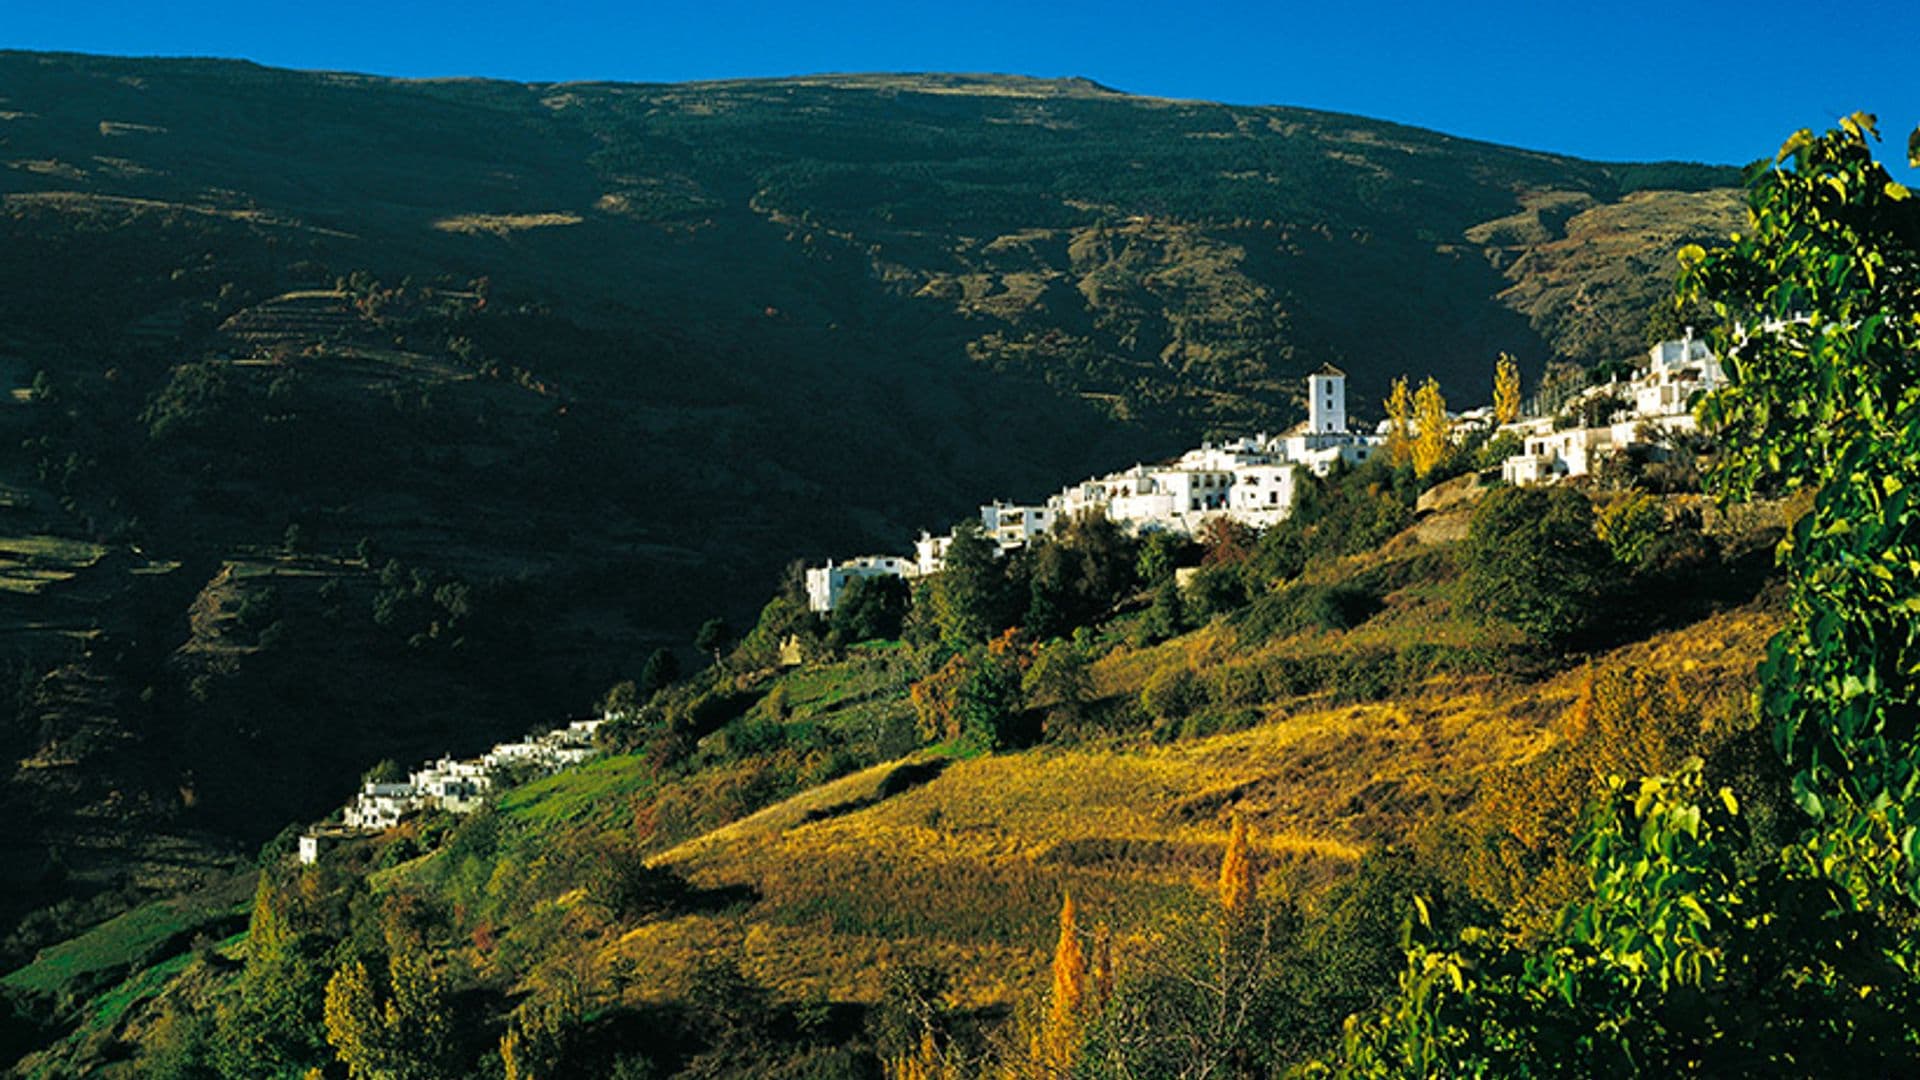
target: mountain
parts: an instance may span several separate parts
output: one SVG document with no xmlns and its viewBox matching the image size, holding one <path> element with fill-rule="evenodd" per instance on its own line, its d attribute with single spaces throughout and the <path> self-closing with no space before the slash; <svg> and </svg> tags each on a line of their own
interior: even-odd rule
<svg viewBox="0 0 1920 1080">
<path fill-rule="evenodd" d="M 1395 374 L 1436 374 L 1458 404 L 1482 400 L 1495 352 L 1593 362 L 1637 351 L 1648 308 L 1667 291 L 1674 246 L 1727 232 L 1737 209 L 1731 170 L 1683 164 L 1596 164 L 1330 113 L 1131 97 L 1085 81 L 954 75 L 865 75 L 673 85 L 523 84 L 282 71 L 230 61 L 121 59 L 5 52 L 0 68 L 0 374 L 11 381 L 0 437 L 21 450 L 0 463 L 0 625 L 8 634 L 9 877 L 0 904 L 16 958 L 71 927 L 230 862 L 285 824 L 335 806 L 372 760 L 469 751 L 535 720 L 581 711 L 657 646 L 682 647 L 709 614 L 745 620 L 789 560 L 901 547 L 918 527 L 941 528 L 992 496 L 1035 496 L 1077 475 L 1155 457 L 1210 433 L 1286 426 L 1298 419 L 1300 375 L 1326 361 L 1346 367 L 1363 417 Z"/>
</svg>

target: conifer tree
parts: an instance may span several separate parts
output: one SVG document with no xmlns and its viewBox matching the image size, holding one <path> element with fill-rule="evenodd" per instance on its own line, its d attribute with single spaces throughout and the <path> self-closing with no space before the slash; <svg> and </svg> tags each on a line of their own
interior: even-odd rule
<svg viewBox="0 0 1920 1080">
<path fill-rule="evenodd" d="M 1037 1043 L 1035 1055 L 1041 1076 L 1064 1076 L 1070 1072 L 1078 1054 L 1087 993 L 1088 970 L 1076 923 L 1076 911 L 1070 892 L 1064 896 L 1060 917 L 1060 931 L 1052 966 L 1052 987 L 1047 1015 Z"/>
<path fill-rule="evenodd" d="M 1412 453 L 1411 418 L 1413 410 L 1413 398 L 1405 376 L 1393 380 L 1386 403 L 1386 410 L 1389 423 L 1386 446 L 1390 464 L 1398 466 L 1408 463 Z"/>
<path fill-rule="evenodd" d="M 1219 900 L 1224 913 L 1231 919 L 1243 918 L 1252 911 L 1257 890 L 1257 881 L 1249 850 L 1247 828 L 1244 818 L 1236 814 L 1233 820 L 1220 871 L 1219 886 Z"/>
<path fill-rule="evenodd" d="M 1436 380 L 1429 376 L 1415 396 L 1414 411 L 1417 434 L 1412 447 L 1412 457 L 1416 475 L 1424 477 L 1433 471 L 1445 458 L 1450 447 L 1450 422 L 1447 415 L 1445 399 Z"/>
<path fill-rule="evenodd" d="M 1495 423 L 1503 425 L 1519 419 L 1521 400 L 1521 381 L 1518 367 L 1513 357 L 1502 351 L 1496 365 L 1493 399 Z"/>
</svg>

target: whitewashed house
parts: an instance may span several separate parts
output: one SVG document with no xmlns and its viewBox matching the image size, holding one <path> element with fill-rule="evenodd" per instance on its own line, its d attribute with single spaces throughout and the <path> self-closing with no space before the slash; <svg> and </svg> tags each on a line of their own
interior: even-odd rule
<svg viewBox="0 0 1920 1080">
<path fill-rule="evenodd" d="M 1286 434 L 1271 437 L 1264 433 L 1201 445 L 1162 465 L 1140 465 L 1067 485 L 1040 505 L 998 502 L 981 507 L 981 527 L 1003 555 L 1086 513 L 1097 511 L 1134 532 L 1164 531 L 1185 534 L 1197 532 L 1211 518 L 1223 516 L 1259 528 L 1281 521 L 1291 512 L 1299 469 L 1325 477 L 1338 464 L 1358 465 L 1370 459 L 1384 440 L 1379 435 L 1348 430 L 1344 373 L 1328 364 L 1307 377 L 1308 420 Z M 913 573 L 926 576 L 942 569 L 951 537 L 921 533 L 912 562 Z M 809 571 L 810 599 L 816 572 Z"/>
<path fill-rule="evenodd" d="M 426 801 L 410 782 L 366 782 L 353 801 L 345 808 L 343 819 L 348 826 L 361 829 L 380 830 L 391 828 L 407 816 L 426 808 Z"/>
<path fill-rule="evenodd" d="M 1051 503 L 1043 505 L 1024 505 L 996 501 L 980 508 L 980 517 L 985 535 L 1004 551 L 1022 546 L 1037 537 L 1045 535 L 1063 518 L 1058 508 Z"/>
<path fill-rule="evenodd" d="M 917 560 L 901 556 L 870 555 L 839 562 L 830 560 L 823 567 L 809 568 L 805 575 L 805 584 L 810 611 L 825 612 L 833 610 L 846 587 L 854 580 L 882 577 L 911 578 L 920 572 Z"/>
<path fill-rule="evenodd" d="M 1604 426 L 1555 429 L 1552 417 L 1534 417 L 1503 426 L 1500 431 L 1514 433 L 1522 439 L 1522 450 L 1502 462 L 1502 479 L 1511 484 L 1535 484 L 1589 474 L 1602 458 L 1644 444 L 1647 430 L 1692 431 L 1698 426 L 1692 410 L 1699 395 L 1720 388 L 1726 381 L 1719 362 L 1703 341 L 1693 338 L 1690 326 L 1683 338 L 1657 344 L 1649 349 L 1648 364 L 1626 382 L 1588 388 L 1562 408 L 1577 408 L 1588 400 L 1611 396 L 1623 399 L 1627 406 Z"/>
</svg>

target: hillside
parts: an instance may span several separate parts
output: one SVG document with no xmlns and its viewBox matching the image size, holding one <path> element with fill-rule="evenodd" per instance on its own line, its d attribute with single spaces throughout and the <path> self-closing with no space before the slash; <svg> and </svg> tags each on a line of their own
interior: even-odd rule
<svg viewBox="0 0 1920 1080">
<path fill-rule="evenodd" d="M 1038 493 L 1066 478 L 1155 456 L 1209 432 L 1283 427 L 1298 418 L 1298 374 L 1329 360 L 1347 366 L 1363 400 L 1400 372 L 1438 374 L 1458 403 L 1479 401 L 1493 353 L 1596 361 L 1636 350 L 1647 307 L 1667 290 L 1673 246 L 1728 230 L 1727 169 L 1582 162 L 1341 115 L 1128 97 L 1085 82 L 942 75 L 858 76 L 685 85 L 536 85 L 287 72 L 235 62 L 120 59 L 0 52 L 0 409 L 0 436 L 23 451 L 0 464 L 7 640 L 8 866 L 0 908 L 13 960 L 113 911 L 234 864 L 285 824 L 334 806 L 371 760 L 468 750 L 535 720 L 580 711 L 657 645 L 681 647 L 704 616 L 745 617 L 789 560 L 899 545 L 919 527 L 941 528 L 987 497 Z"/>
<path fill-rule="evenodd" d="M 331 853 L 312 869 L 269 864 L 252 918 L 253 944 L 229 937 L 233 885 L 139 912 L 43 956 L 8 979 L 47 1050 L 23 1063 L 26 1075 L 179 1073 L 245 1045 L 268 1072 L 315 1052 L 299 1041 L 248 1042 L 249 1009 L 283 1007 L 313 1020 L 330 958 L 423 948 L 458 998 L 457 1074 L 486 1066 L 501 1031 L 559 1023 L 544 1054 L 595 1074 L 645 1061 L 652 1075 L 877 1076 L 906 980 L 938 978 L 928 1000 L 957 1047 L 1002 1048 L 1039 993 L 1063 891 L 1112 935 L 1115 969 L 1134 979 L 1164 963 L 1214 879 L 1230 821 L 1247 821 L 1270 896 L 1306 922 L 1283 924 L 1287 962 L 1320 974 L 1300 988 L 1299 1049 L 1329 1046 L 1341 1018 L 1392 985 L 1398 927 L 1417 892 L 1449 915 L 1499 911 L 1509 926 L 1540 928 L 1568 887 L 1579 803 L 1610 773 L 1658 769 L 1700 753 L 1758 810 L 1777 805 L 1747 703 L 1753 665 L 1780 618 L 1764 576 L 1778 511 L 1695 526 L 1696 497 L 1669 498 L 1657 556 L 1620 572 L 1582 653 L 1562 654 L 1471 611 L 1461 587 L 1461 545 L 1481 490 L 1340 556 L 1336 511 L 1301 533 L 1314 551 L 1288 585 L 1222 604 L 1191 630 L 1158 640 L 1153 604 L 1136 594 L 1071 638 L 1031 645 L 1033 662 L 1075 654 L 1085 666 L 1080 692 L 1061 697 L 1060 680 L 1027 679 L 1012 744 L 990 754 L 957 738 L 929 743 L 911 688 L 942 655 L 922 639 L 829 645 L 796 667 L 764 668 L 751 635 L 726 663 L 658 694 L 590 764 L 506 791 L 494 809 L 462 821 L 426 818 Z M 309 940 L 295 969 L 265 958 L 266 941 Z M 1226 573 L 1211 563 L 1184 590 L 1198 606 Z M 1267 545 L 1231 566 L 1231 577 L 1263 578 Z M 287 990 L 283 1006 L 251 1005 L 270 979 Z M 1300 600 L 1333 594 L 1368 599 L 1327 609 Z M 1344 492 L 1361 496 L 1380 476 L 1360 474 Z"/>
</svg>

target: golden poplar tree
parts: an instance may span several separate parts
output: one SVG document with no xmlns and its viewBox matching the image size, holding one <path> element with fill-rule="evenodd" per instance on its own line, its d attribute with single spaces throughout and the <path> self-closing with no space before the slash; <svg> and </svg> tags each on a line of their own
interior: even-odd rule
<svg viewBox="0 0 1920 1080">
<path fill-rule="evenodd" d="M 337 970 L 327 983 L 323 1010 L 327 1041 L 335 1050 L 338 1058 L 354 1079 L 378 1075 L 387 1063 L 383 1044 L 384 1028 L 375 997 L 371 975 L 363 962 L 353 961 Z"/>
<path fill-rule="evenodd" d="M 1519 419 L 1521 402 L 1521 379 L 1517 364 L 1511 355 L 1502 352 L 1497 361 L 1495 373 L 1493 399 L 1495 422 L 1501 426 Z"/>
<path fill-rule="evenodd" d="M 1041 1076 L 1063 1076 L 1070 1071 L 1078 1054 L 1088 979 L 1087 961 L 1077 931 L 1075 906 L 1069 893 L 1064 896 L 1060 919 L 1060 931 L 1052 966 L 1052 987 L 1047 1016 L 1034 1049 Z"/>
<path fill-rule="evenodd" d="M 1219 882 L 1219 897 L 1222 908 L 1229 917 L 1240 918 L 1252 911 L 1257 891 L 1257 881 L 1248 844 L 1248 833 L 1244 818 L 1235 814 L 1222 861 Z"/>
<path fill-rule="evenodd" d="M 1386 447 L 1390 463 L 1396 467 L 1407 463 L 1411 455 L 1412 440 L 1410 423 L 1413 409 L 1413 399 L 1405 377 L 1393 379 L 1386 403 L 1386 409 L 1389 425 L 1386 440 Z"/>
<path fill-rule="evenodd" d="M 1450 448 L 1450 422 L 1447 415 L 1445 399 L 1436 380 L 1429 376 L 1416 394 L 1414 400 L 1414 419 L 1417 431 L 1412 450 L 1413 463 L 1417 476 L 1425 477 L 1444 460 Z"/>
</svg>

